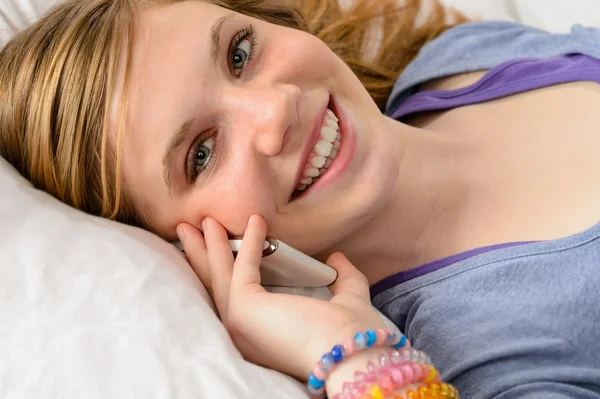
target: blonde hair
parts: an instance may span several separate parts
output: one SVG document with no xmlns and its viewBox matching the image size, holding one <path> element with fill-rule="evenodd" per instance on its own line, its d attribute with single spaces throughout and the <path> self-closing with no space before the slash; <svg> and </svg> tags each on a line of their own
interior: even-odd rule
<svg viewBox="0 0 600 399">
<path fill-rule="evenodd" d="M 158 4 L 173 3 L 180 0 L 71 0 L 59 4 L 33 25 L 13 38 L 0 53 L 0 153 L 37 187 L 70 205 L 91 214 L 150 229 L 152 221 L 141 209 L 135 209 L 133 198 L 121 176 L 120 155 L 127 101 L 123 89 L 116 148 L 109 148 L 107 142 L 108 116 L 119 67 L 125 67 L 125 88 L 128 81 L 134 25 L 141 9 Z M 422 0 L 406 0 L 401 8 L 395 0 L 354 0 L 355 5 L 344 12 L 335 0 L 202 0 L 276 24 L 305 31 L 315 35 L 330 47 L 357 75 L 376 103 L 382 109 L 400 72 L 414 59 L 421 47 L 455 24 L 467 21 L 462 15 L 446 11 L 437 0 L 425 19 L 417 26 L 416 21 L 422 10 Z M 370 21 L 381 23 L 382 40 L 377 53 L 368 59 L 364 55 L 370 32 Z M 125 58 L 126 66 L 118 65 Z"/>
</svg>

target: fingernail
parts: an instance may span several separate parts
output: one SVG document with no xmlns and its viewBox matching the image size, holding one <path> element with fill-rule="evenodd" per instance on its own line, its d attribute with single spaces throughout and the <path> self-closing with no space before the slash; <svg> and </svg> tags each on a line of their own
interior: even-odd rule
<svg viewBox="0 0 600 399">
<path fill-rule="evenodd" d="M 180 241 L 183 242 L 185 237 L 185 234 L 183 228 L 180 226 L 178 226 L 176 230 Z"/>
</svg>

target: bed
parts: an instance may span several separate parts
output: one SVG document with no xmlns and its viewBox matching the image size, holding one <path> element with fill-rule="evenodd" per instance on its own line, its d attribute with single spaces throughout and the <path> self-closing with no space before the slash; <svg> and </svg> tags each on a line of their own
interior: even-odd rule
<svg viewBox="0 0 600 399">
<path fill-rule="evenodd" d="M 287 376 L 246 362 L 236 350 L 214 312 L 214 307 L 205 290 L 178 250 L 150 233 L 87 215 L 63 205 L 48 195 L 32 188 L 7 162 L 0 158 L 0 397 L 4 399 L 35 399 L 58 398 L 115 399 L 236 398 L 303 399 L 307 397 L 302 385 Z M 554 32 L 568 31 L 573 22 L 600 27 L 598 0 L 445 0 L 470 15 L 490 19 L 515 20 Z M 0 45 L 4 44 L 14 33 L 32 21 L 53 3 L 47 0 L 3 0 L 0 4 Z M 327 295 L 322 292 L 301 292 L 312 295 Z"/>
</svg>

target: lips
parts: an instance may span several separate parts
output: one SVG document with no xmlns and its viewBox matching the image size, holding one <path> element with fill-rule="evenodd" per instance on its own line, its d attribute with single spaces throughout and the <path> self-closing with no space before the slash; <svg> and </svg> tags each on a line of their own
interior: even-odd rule
<svg viewBox="0 0 600 399">
<path fill-rule="evenodd" d="M 288 196 L 288 201 L 290 201 L 295 188 L 299 183 L 305 169 L 310 154 L 320 137 L 322 124 L 330 102 L 330 97 L 328 97 L 326 102 L 319 108 L 319 111 L 316 115 L 312 127 L 312 132 L 307 137 L 300 159 L 294 183 Z"/>
</svg>

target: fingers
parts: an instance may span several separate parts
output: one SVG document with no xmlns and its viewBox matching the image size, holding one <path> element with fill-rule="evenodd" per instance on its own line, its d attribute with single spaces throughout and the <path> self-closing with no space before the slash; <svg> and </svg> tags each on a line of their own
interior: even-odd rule
<svg viewBox="0 0 600 399">
<path fill-rule="evenodd" d="M 370 300 L 369 284 L 367 279 L 341 252 L 337 252 L 329 256 L 326 263 L 337 271 L 338 275 L 337 279 L 329 288 L 332 294 L 335 296 L 345 293 L 352 293 L 360 296 L 365 299 Z"/>
<path fill-rule="evenodd" d="M 177 227 L 177 232 L 180 240 L 184 246 L 184 252 L 191 266 L 200 279 L 202 283 L 212 296 L 212 287 L 210 275 L 210 270 L 208 266 L 207 259 L 206 246 L 203 234 L 194 226 L 184 223 L 180 223 Z"/>
<path fill-rule="evenodd" d="M 202 225 L 207 249 L 207 258 L 210 271 L 213 293 L 213 298 L 222 320 L 226 319 L 227 315 L 231 281 L 234 262 L 233 254 L 229 242 L 226 230 L 214 219 L 208 217 L 203 220 Z"/>
<path fill-rule="evenodd" d="M 263 252 L 263 247 L 266 237 L 267 226 L 263 218 L 257 215 L 250 216 L 250 218 L 245 232 L 240 250 L 236 258 L 232 279 L 232 287 L 239 288 L 243 286 L 250 285 L 260 286 L 260 272 L 259 268 Z"/>
</svg>

